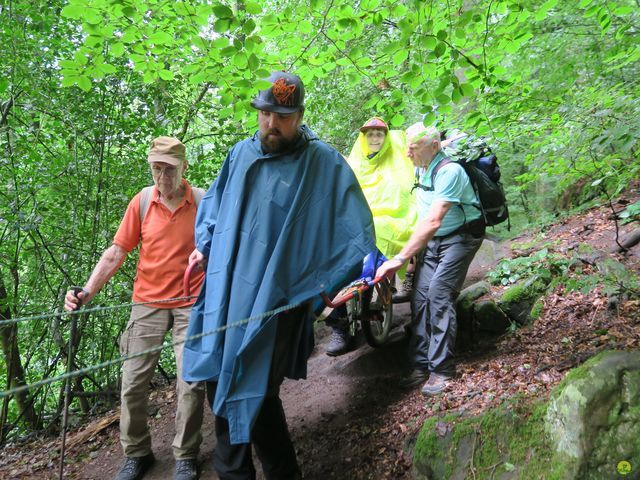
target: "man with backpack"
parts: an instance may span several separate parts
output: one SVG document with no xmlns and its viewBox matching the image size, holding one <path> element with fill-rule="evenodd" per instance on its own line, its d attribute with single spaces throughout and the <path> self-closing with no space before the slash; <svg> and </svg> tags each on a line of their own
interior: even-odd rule
<svg viewBox="0 0 640 480">
<path fill-rule="evenodd" d="M 177 410 L 175 419 L 176 433 L 173 444 L 173 451 L 176 462 L 174 480 L 197 479 L 197 457 L 202 437 L 200 431 L 203 415 L 204 387 L 203 383 L 186 383 L 182 377 L 183 344 L 192 306 L 196 298 L 183 298 L 183 275 L 188 265 L 189 256 L 194 248 L 194 229 L 197 206 L 204 193 L 201 189 L 193 188 L 182 178 L 187 166 L 184 145 L 176 138 L 160 137 L 153 140 L 148 159 L 154 186 L 145 188 L 131 200 L 111 246 L 103 253 L 85 286 L 78 292 L 68 291 L 65 298 L 65 310 L 72 311 L 89 302 L 119 269 L 129 252 L 139 245 L 140 252 L 133 289 L 133 306 L 129 321 L 120 341 L 121 355 L 133 354 L 161 345 L 167 331 L 172 330 L 177 371 Z M 126 459 L 116 477 L 117 480 L 131 480 L 141 478 L 154 462 L 147 419 L 147 407 L 150 381 L 160 358 L 160 351 L 124 361 L 122 370 L 120 437 Z M 191 277 L 189 290 L 196 296 L 203 282 L 203 273 Z"/>
<path fill-rule="evenodd" d="M 424 383 L 421 392 L 426 395 L 434 395 L 443 391 L 455 374 L 453 352 L 457 329 L 456 311 L 455 304 L 470 264 L 482 242 L 485 230 L 485 223 L 479 200 L 464 167 L 448 158 L 442 150 L 439 132 L 434 128 L 425 127 L 420 121 L 407 129 L 408 155 L 416 167 L 421 168 L 422 174 L 417 185 L 418 226 L 402 250 L 378 269 L 376 276 L 391 276 L 415 254 L 418 259 L 414 285 L 415 291 L 412 301 L 413 319 L 411 327 L 411 346 L 413 357 L 413 371 L 400 382 L 408 388 Z"/>
</svg>

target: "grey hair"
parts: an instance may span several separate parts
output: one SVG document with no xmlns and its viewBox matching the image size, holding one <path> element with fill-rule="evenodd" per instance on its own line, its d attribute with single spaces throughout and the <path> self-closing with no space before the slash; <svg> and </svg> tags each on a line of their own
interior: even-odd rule
<svg viewBox="0 0 640 480">
<path fill-rule="evenodd" d="M 426 139 L 427 142 L 436 141 L 440 142 L 440 133 L 435 127 L 431 126 L 427 127 L 421 122 L 417 122 L 412 125 L 406 130 L 407 138 L 408 142 L 415 142 L 424 139 Z"/>
</svg>

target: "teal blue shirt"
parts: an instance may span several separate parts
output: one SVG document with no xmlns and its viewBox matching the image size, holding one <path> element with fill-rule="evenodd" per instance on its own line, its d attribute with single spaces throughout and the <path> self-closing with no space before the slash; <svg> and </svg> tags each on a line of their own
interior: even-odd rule
<svg viewBox="0 0 640 480">
<path fill-rule="evenodd" d="M 446 156 L 441 150 L 427 168 L 420 171 L 420 183 L 428 187 L 433 187 L 433 191 L 426 191 L 422 189 L 417 189 L 417 204 L 419 219 L 424 219 L 435 200 L 450 202 L 454 204 L 444 216 L 441 226 L 436 232 L 435 236 L 443 236 L 452 232 L 464 224 L 481 217 L 481 213 L 479 209 L 479 202 L 468 177 L 462 166 L 452 162 L 442 167 L 435 176 L 435 185 L 431 186 L 431 176 L 434 169 Z M 462 205 L 461 209 L 458 205 Z"/>
</svg>

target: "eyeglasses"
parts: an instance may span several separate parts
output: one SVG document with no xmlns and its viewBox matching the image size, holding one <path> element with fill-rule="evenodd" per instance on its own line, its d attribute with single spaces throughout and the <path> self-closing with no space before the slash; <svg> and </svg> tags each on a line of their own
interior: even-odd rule
<svg viewBox="0 0 640 480">
<path fill-rule="evenodd" d="M 168 167 L 162 168 L 154 166 L 151 167 L 152 174 L 153 176 L 160 177 L 163 172 L 167 177 L 175 177 L 177 173 L 177 168 L 172 166 L 173 167 Z"/>
</svg>

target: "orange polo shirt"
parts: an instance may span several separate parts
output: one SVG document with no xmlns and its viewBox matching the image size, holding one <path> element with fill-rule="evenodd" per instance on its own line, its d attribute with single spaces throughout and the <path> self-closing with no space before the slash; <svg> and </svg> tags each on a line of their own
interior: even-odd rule
<svg viewBox="0 0 640 480">
<path fill-rule="evenodd" d="M 160 202 L 158 189 L 154 187 L 150 199 L 148 209 L 141 225 L 140 218 L 140 192 L 131 200 L 113 241 L 117 245 L 129 252 L 140 244 L 139 258 L 133 291 L 133 302 L 145 302 L 179 297 L 183 297 L 183 275 L 188 266 L 188 258 L 195 248 L 194 227 L 197 207 L 193 197 L 191 186 L 183 180 L 186 189 L 184 198 L 176 210 L 172 212 Z M 190 283 L 190 295 L 198 295 L 204 278 L 203 271 L 192 275 Z M 196 299 L 175 301 L 147 305 L 156 308 L 173 308 L 191 305 Z"/>
</svg>

